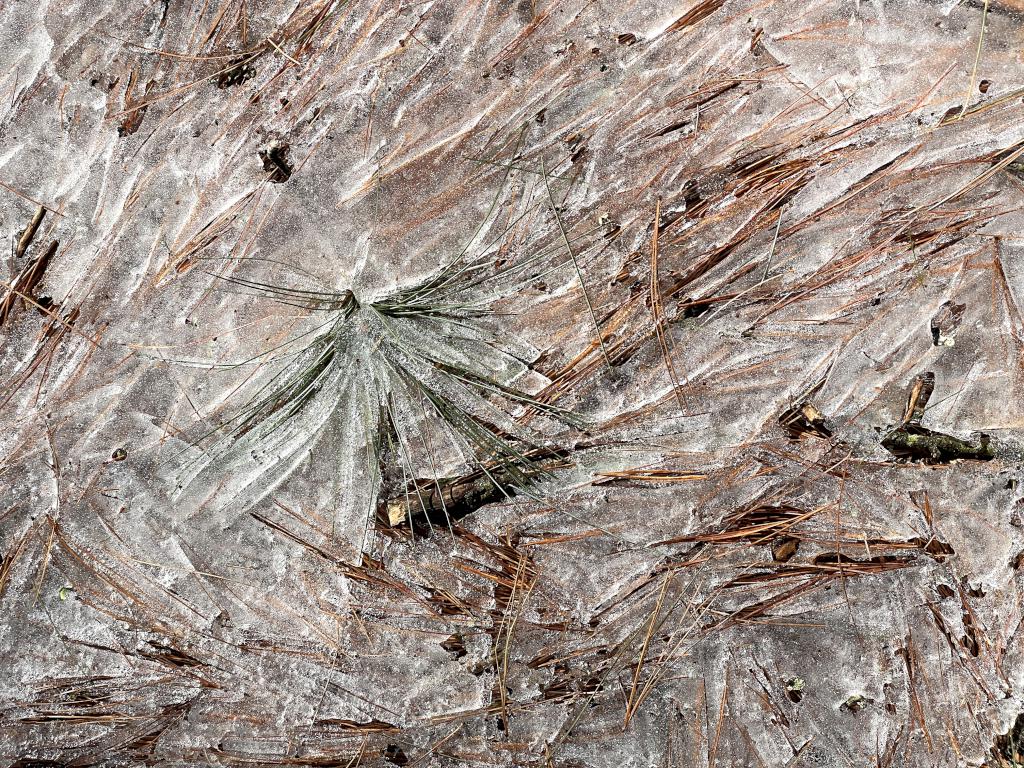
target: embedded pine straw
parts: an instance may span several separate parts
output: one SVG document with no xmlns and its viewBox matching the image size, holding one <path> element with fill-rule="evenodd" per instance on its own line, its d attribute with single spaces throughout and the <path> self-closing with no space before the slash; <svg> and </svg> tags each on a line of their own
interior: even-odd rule
<svg viewBox="0 0 1024 768">
<path fill-rule="evenodd" d="M 1020 529 L 1021 199 L 1024 192 L 1018 2 L 745 4 L 731 0 L 606 5 L 579 2 L 393 4 L 363 1 L 56 4 L 2 4 L 0 28 L 25 30 L 6 78 L 0 217 L 11 245 L 0 302 L 0 762 L 27 765 L 701 765 L 1009 766 L 1020 762 Z"/>
</svg>

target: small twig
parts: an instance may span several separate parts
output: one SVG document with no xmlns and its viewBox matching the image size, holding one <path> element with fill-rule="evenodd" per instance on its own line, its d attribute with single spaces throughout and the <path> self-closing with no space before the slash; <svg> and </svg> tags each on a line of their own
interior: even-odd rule
<svg viewBox="0 0 1024 768">
<path fill-rule="evenodd" d="M 22 233 L 16 246 L 15 257 L 19 258 L 25 254 L 43 219 L 47 210 L 44 206 L 40 205 L 29 224 Z"/>
</svg>

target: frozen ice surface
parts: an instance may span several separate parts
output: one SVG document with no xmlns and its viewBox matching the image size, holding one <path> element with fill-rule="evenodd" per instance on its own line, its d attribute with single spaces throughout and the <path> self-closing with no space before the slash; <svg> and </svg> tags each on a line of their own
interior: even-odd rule
<svg viewBox="0 0 1024 768">
<path fill-rule="evenodd" d="M 0 2 L 0 230 L 9 244 L 0 273 L 0 764 L 22 766 L 468 766 L 1006 766 L 1024 763 L 1022 399 L 1024 132 L 1024 2 L 737 2 L 254 0 L 117 2 Z M 995 444 L 991 461 L 928 453 L 899 458 L 881 445 L 894 429 Z M 936 382 L 920 423 L 907 417 L 928 371 Z M 380 509 L 393 501 L 414 520 L 391 527 Z M 347 289 L 356 308 L 339 322 Z"/>
</svg>

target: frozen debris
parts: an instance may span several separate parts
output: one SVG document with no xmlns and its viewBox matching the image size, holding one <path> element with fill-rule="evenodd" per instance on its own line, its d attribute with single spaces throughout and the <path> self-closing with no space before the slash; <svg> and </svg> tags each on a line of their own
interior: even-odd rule
<svg viewBox="0 0 1024 768">
<path fill-rule="evenodd" d="M 955 343 L 955 334 L 961 323 L 966 305 L 948 301 L 943 303 L 939 310 L 930 322 L 930 328 L 934 345 L 952 347 Z"/>
<path fill-rule="evenodd" d="M 872 702 L 871 700 L 860 694 L 854 694 L 845 700 L 840 706 L 840 710 L 855 714 L 859 712 Z"/>
<path fill-rule="evenodd" d="M 785 688 L 787 696 L 793 703 L 799 703 L 802 699 L 804 695 L 805 685 L 803 678 L 797 677 L 791 677 L 785 681 Z"/>
<path fill-rule="evenodd" d="M 826 425 L 824 416 L 811 402 L 805 402 L 800 405 L 787 408 L 779 417 L 779 423 L 792 439 L 800 439 L 807 436 L 811 436 L 826 439 L 831 437 L 833 433 Z"/>
<path fill-rule="evenodd" d="M 289 180 L 294 169 L 292 164 L 289 160 L 290 145 L 286 143 L 279 143 L 260 150 L 258 154 L 263 164 L 263 170 L 269 174 L 268 180 L 273 183 L 280 184 Z"/>
</svg>

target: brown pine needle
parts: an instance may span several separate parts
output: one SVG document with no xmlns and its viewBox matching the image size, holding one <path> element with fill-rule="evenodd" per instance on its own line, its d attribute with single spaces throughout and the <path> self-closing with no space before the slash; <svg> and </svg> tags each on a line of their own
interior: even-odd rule
<svg viewBox="0 0 1024 768">
<path fill-rule="evenodd" d="M 651 245 L 650 276 L 650 291 L 651 307 L 656 334 L 664 361 L 669 375 L 675 397 L 681 411 L 689 413 L 673 361 L 670 336 L 665 333 L 662 301 L 658 281 L 658 265 L 661 197 L 656 200 L 656 207 L 654 217 L 654 226 Z"/>
<path fill-rule="evenodd" d="M 708 761 L 709 768 L 714 768 L 716 762 L 726 707 L 728 699 L 729 685 L 729 669 L 726 668 L 722 694 L 719 707 L 717 720 L 715 729 L 714 740 L 710 746 Z"/>
<path fill-rule="evenodd" d="M 531 580 L 524 595 L 519 599 L 519 607 L 516 609 L 516 601 L 519 595 L 528 558 L 524 552 L 520 557 L 512 584 L 509 600 L 498 634 L 503 640 L 500 660 L 498 656 L 498 643 L 496 637 L 495 648 L 495 659 L 498 676 L 498 686 L 501 703 L 501 711 L 503 719 L 508 727 L 508 708 L 506 683 L 508 674 L 508 664 L 514 628 L 534 586 L 535 579 Z M 506 628 L 505 623 L 509 618 L 509 612 L 513 612 Z"/>
<path fill-rule="evenodd" d="M 639 654 L 636 668 L 634 672 L 632 684 L 625 711 L 623 727 L 627 727 L 640 702 L 636 700 L 640 678 L 650 641 L 656 625 L 657 619 L 663 605 L 666 592 L 672 577 L 672 573 L 666 575 L 650 618 L 649 624 Z"/>
<path fill-rule="evenodd" d="M 976 80 L 985 34 L 985 30 L 989 5 L 989 0 L 984 0 L 984 4 L 981 17 L 981 26 L 974 60 L 963 103 L 956 119 L 961 119 L 967 112 L 970 99 L 974 88 L 974 84 Z"/>
</svg>

